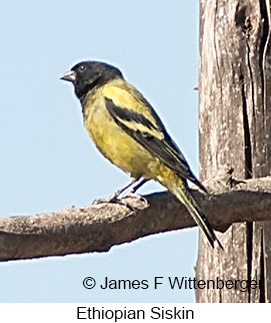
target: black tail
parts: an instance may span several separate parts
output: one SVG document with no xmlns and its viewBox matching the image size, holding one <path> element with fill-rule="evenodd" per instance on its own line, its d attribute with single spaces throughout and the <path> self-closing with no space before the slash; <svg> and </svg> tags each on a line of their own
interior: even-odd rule
<svg viewBox="0 0 271 323">
<path fill-rule="evenodd" d="M 216 236 L 205 215 L 194 198 L 190 192 L 189 188 L 187 187 L 185 182 L 181 179 L 180 180 L 178 184 L 180 184 L 170 188 L 170 191 L 185 205 L 195 221 L 199 226 L 207 238 L 213 248 L 214 248 L 214 243 L 216 240 L 221 249 L 225 250 L 224 249 L 222 245 Z M 203 186 L 203 190 L 207 192 L 205 188 Z"/>
</svg>

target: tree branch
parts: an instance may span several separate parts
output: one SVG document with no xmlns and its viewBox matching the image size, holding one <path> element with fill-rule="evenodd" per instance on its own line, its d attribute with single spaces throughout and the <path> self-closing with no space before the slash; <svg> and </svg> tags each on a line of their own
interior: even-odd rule
<svg viewBox="0 0 271 323">
<path fill-rule="evenodd" d="M 46 214 L 23 216 L 13 216 L 0 219 L 0 261 L 32 258 L 98 251 L 107 251 L 113 246 L 134 240 L 151 234 L 195 226 L 192 218 L 188 213 L 185 207 L 177 201 L 177 199 L 167 192 L 144 195 L 145 201 L 129 197 L 121 200 L 127 205 L 107 203 L 77 208 L 72 207 L 65 210 Z M 209 197 L 195 189 L 192 190 L 195 197 L 206 214 L 211 225 L 215 229 L 223 232 L 234 222 L 271 220 L 271 176 L 259 179 L 247 180 L 244 184 L 240 184 L 231 189 L 227 187 L 219 180 L 204 183 L 210 193 Z"/>
</svg>

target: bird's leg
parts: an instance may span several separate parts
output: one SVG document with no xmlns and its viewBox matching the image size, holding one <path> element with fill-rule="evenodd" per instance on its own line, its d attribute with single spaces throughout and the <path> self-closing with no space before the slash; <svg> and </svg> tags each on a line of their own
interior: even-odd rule
<svg viewBox="0 0 271 323">
<path fill-rule="evenodd" d="M 121 194 L 135 183 L 139 181 L 140 179 L 141 178 L 130 177 L 130 179 L 128 183 L 120 189 L 111 195 L 111 199 L 114 200 L 120 196 L 118 195 L 122 195 Z M 141 183 L 139 182 L 140 183 L 136 185 L 138 185 Z"/>
<path fill-rule="evenodd" d="M 109 197 L 100 199 L 94 200 L 93 204 L 107 203 L 112 202 L 116 202 L 120 194 L 121 194 L 131 186 L 135 183 L 140 180 L 140 177 L 131 177 L 128 183 L 120 189 L 111 195 Z M 145 183 L 143 183 L 139 182 L 136 186 L 138 190 L 139 187 Z M 140 184 L 141 184 L 140 186 L 138 185 Z"/>
<path fill-rule="evenodd" d="M 139 177 L 138 182 L 131 190 L 127 192 L 128 193 L 124 195 L 123 198 L 127 198 L 131 197 L 138 198 L 143 201 L 147 204 L 149 203 L 147 201 L 143 196 L 135 194 L 135 192 L 149 180 L 149 179 L 142 178 L 140 179 Z"/>
<path fill-rule="evenodd" d="M 141 178 L 143 179 L 139 179 L 137 184 L 130 190 L 130 193 L 134 193 L 142 186 L 148 181 L 149 181 L 149 179 Z"/>
</svg>

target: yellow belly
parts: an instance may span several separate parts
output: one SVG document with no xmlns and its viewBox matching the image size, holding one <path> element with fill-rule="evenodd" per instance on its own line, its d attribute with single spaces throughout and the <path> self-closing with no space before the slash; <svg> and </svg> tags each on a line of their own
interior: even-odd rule
<svg viewBox="0 0 271 323">
<path fill-rule="evenodd" d="M 126 172 L 130 173 L 133 177 L 141 176 L 148 178 L 154 177 L 150 169 L 153 163 L 159 163 L 158 159 L 154 157 L 132 138 L 127 134 L 118 126 L 110 115 L 105 106 L 103 101 L 100 101 L 99 103 L 87 110 L 88 111 L 85 115 L 85 126 L 90 136 L 101 153 L 114 164 Z"/>
</svg>

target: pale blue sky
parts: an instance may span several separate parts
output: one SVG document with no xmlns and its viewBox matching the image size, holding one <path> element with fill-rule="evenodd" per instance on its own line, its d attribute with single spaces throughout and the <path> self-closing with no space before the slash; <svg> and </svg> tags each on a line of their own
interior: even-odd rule
<svg viewBox="0 0 271 323">
<path fill-rule="evenodd" d="M 79 61 L 87 59 L 105 61 L 119 67 L 128 81 L 136 86 L 154 106 L 170 133 L 185 155 L 195 173 L 198 174 L 198 119 L 197 92 L 193 90 L 197 83 L 198 55 L 198 1 L 162 0 L 129 1 L 125 0 L 106 1 L 88 0 L 79 1 L 63 0 L 26 0 L 2 2 L 0 14 L 0 71 L 1 75 L 0 100 L 1 115 L 0 122 L 0 216 L 25 215 L 62 209 L 72 205 L 79 206 L 89 205 L 95 198 L 107 196 L 126 183 L 128 177 L 102 157 L 91 142 L 82 124 L 81 110 L 71 85 L 59 80 L 59 76 Z M 98 253 L 0 263 L 0 302 L 194 302 L 194 290 L 171 290 L 166 286 L 156 290 L 152 288 L 144 290 L 86 290 L 81 286 L 85 276 L 92 276 L 101 284 L 106 275 L 113 279 L 145 279 L 152 281 L 154 276 L 193 277 L 197 253 L 198 229 L 194 228 L 168 233 L 158 234 L 113 248 L 107 253 Z M 157 184 L 149 183 L 139 192 L 146 193 L 164 189 Z"/>
</svg>

